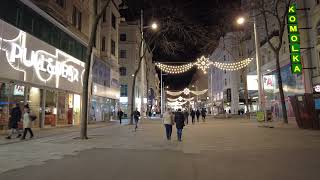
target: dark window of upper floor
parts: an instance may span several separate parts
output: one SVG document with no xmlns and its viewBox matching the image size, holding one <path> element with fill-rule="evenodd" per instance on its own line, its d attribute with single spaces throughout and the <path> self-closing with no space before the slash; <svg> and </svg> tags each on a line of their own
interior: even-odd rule
<svg viewBox="0 0 320 180">
<path fill-rule="evenodd" d="M 123 97 L 127 97 L 128 95 L 128 85 L 121 85 L 120 88 L 120 96 Z"/>
<path fill-rule="evenodd" d="M 65 0 L 56 0 L 55 2 L 62 8 L 66 7 L 65 6 Z"/>
<path fill-rule="evenodd" d="M 116 45 L 115 41 L 111 39 L 111 54 L 115 56 L 116 49 Z"/>
<path fill-rule="evenodd" d="M 127 71 L 126 67 L 121 67 L 119 68 L 120 76 L 126 76 L 127 75 Z"/>
<path fill-rule="evenodd" d="M 125 50 L 120 50 L 120 58 L 126 58 L 127 56 L 127 51 Z"/>
<path fill-rule="evenodd" d="M 106 51 L 106 37 L 103 36 L 101 42 L 101 49 L 102 51 Z"/>
<path fill-rule="evenodd" d="M 116 29 L 116 16 L 112 13 L 111 19 L 112 25 L 113 28 Z"/>
<path fill-rule="evenodd" d="M 120 41 L 126 41 L 127 38 L 125 33 L 121 33 L 120 36 Z"/>
</svg>

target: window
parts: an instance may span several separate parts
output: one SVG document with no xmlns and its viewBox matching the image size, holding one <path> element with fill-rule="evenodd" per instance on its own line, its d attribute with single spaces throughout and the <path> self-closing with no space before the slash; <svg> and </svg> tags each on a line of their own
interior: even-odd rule
<svg viewBox="0 0 320 180">
<path fill-rule="evenodd" d="M 103 11 L 102 20 L 102 22 L 106 22 L 106 11 L 107 10 Z"/>
<path fill-rule="evenodd" d="M 126 35 L 127 34 L 124 33 L 120 34 L 120 41 L 126 41 Z"/>
<path fill-rule="evenodd" d="M 120 74 L 120 76 L 126 76 L 127 72 L 126 71 L 126 67 L 121 67 L 119 68 Z"/>
<path fill-rule="evenodd" d="M 106 46 L 105 45 L 106 39 L 103 35 L 101 43 L 101 49 L 102 51 L 106 51 Z"/>
<path fill-rule="evenodd" d="M 74 6 L 73 9 L 72 20 L 72 24 L 79 30 L 81 30 L 82 22 L 82 14 L 78 8 Z"/>
<path fill-rule="evenodd" d="M 120 50 L 120 58 L 126 58 L 126 50 Z"/>
<path fill-rule="evenodd" d="M 62 8 L 64 8 L 65 4 L 65 0 L 56 0 L 56 3 Z"/>
<path fill-rule="evenodd" d="M 111 54 L 115 56 L 115 50 L 116 48 L 115 41 L 111 39 Z"/>
<path fill-rule="evenodd" d="M 116 18 L 114 14 L 112 12 L 112 17 L 111 15 L 112 20 L 111 18 L 112 26 L 115 30 L 116 28 Z"/>
<path fill-rule="evenodd" d="M 128 95 L 128 85 L 121 85 L 120 88 L 120 96 L 123 97 L 127 97 Z"/>
</svg>

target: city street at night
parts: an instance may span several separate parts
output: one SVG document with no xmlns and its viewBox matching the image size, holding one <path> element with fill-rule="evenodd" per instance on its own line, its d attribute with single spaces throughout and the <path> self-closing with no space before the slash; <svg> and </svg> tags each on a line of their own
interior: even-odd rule
<svg viewBox="0 0 320 180">
<path fill-rule="evenodd" d="M 79 134 L 74 132 L 0 146 L 0 179 L 7 180 L 15 180 L 23 176 L 25 180 L 44 179 L 48 180 L 69 179 L 85 180 L 90 179 L 110 179 L 115 180 L 138 179 L 142 180 L 153 179 L 166 180 L 182 179 L 189 180 L 235 179 L 252 180 L 256 179 L 267 180 L 279 180 L 286 179 L 299 180 L 303 179 L 316 180 L 319 172 L 320 160 L 318 153 L 320 149 L 320 132 L 296 129 L 292 124 L 287 125 L 277 124 L 275 128 L 259 128 L 257 123 L 243 119 L 216 119 L 210 118 L 204 123 L 197 123 L 193 125 L 187 125 L 183 133 L 183 140 L 180 144 L 176 139 L 175 128 L 172 140 L 168 142 L 164 136 L 164 128 L 159 120 L 144 120 L 137 132 L 133 132 L 133 126 L 125 125 L 111 125 L 89 130 L 89 140 L 85 141 L 74 139 Z"/>
</svg>

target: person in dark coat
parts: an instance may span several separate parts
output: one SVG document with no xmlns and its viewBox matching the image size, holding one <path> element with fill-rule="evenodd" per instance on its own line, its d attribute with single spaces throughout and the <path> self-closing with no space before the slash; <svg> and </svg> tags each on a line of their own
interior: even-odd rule
<svg viewBox="0 0 320 180">
<path fill-rule="evenodd" d="M 185 110 L 184 113 L 186 124 L 188 124 L 188 118 L 189 114 L 188 110 Z"/>
<path fill-rule="evenodd" d="M 183 127 L 186 125 L 184 124 L 185 120 L 184 115 L 181 111 L 181 109 L 178 109 L 178 110 L 175 114 L 174 118 L 176 125 L 178 140 L 179 141 L 181 142 L 182 140 L 182 133 Z"/>
<path fill-rule="evenodd" d="M 22 116 L 22 114 L 19 103 L 17 103 L 15 107 L 11 110 L 10 115 L 10 117 L 8 127 L 10 131 L 9 135 L 5 138 L 7 139 L 11 139 L 11 137 L 14 133 L 15 130 L 18 134 L 17 138 L 19 138 L 21 136 L 21 132 L 20 134 L 18 124 L 21 120 Z"/>
<path fill-rule="evenodd" d="M 141 114 L 140 116 L 140 113 L 137 108 L 136 109 L 133 113 L 133 117 L 135 121 L 135 132 L 137 130 L 138 126 L 138 122 L 140 118 Z"/>
<path fill-rule="evenodd" d="M 206 114 L 206 110 L 203 108 L 201 112 L 203 122 L 205 122 Z"/>
<path fill-rule="evenodd" d="M 192 120 L 192 124 L 195 124 L 195 117 L 196 113 L 192 108 L 190 115 L 191 113 Z"/>
<path fill-rule="evenodd" d="M 197 120 L 197 122 L 199 122 L 199 118 L 201 113 L 200 112 L 197 108 L 196 114 Z"/>
<path fill-rule="evenodd" d="M 120 123 L 121 125 L 122 123 L 122 118 L 124 113 L 123 112 L 120 108 L 118 111 L 118 116 Z"/>
</svg>

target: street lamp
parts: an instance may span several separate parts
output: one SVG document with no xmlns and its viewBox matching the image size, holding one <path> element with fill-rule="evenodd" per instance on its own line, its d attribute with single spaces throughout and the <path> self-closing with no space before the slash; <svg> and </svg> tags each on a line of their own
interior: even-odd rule
<svg viewBox="0 0 320 180">
<path fill-rule="evenodd" d="M 152 23 L 151 27 L 153 30 L 157 30 L 158 28 L 158 24 L 154 22 L 155 23 Z"/>
<path fill-rule="evenodd" d="M 259 37 L 257 31 L 256 21 L 256 17 L 253 18 L 254 32 L 255 41 L 256 57 L 256 63 L 257 73 L 258 85 L 259 103 L 259 109 L 260 111 L 264 111 L 265 107 L 264 106 L 264 98 L 262 84 L 262 80 L 261 67 L 260 56 L 260 42 Z M 245 18 L 243 17 L 239 17 L 237 20 L 237 24 L 242 25 L 245 23 Z"/>
</svg>

